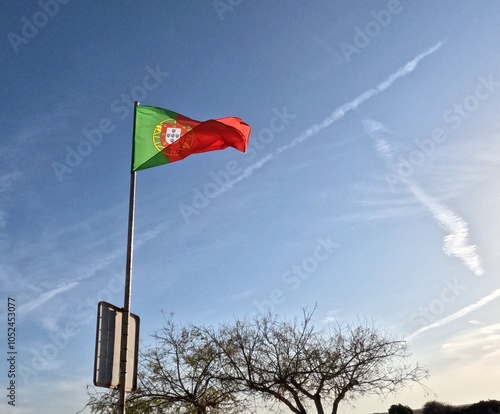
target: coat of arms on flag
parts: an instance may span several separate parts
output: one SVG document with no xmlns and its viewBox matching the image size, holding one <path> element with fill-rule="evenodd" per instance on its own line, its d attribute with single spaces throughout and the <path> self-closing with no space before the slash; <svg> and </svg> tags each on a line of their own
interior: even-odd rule
<svg viewBox="0 0 500 414">
<path fill-rule="evenodd" d="M 183 135 L 186 139 L 183 147 L 171 148 L 176 152 L 182 149 L 186 150 L 190 148 L 190 144 L 193 140 L 189 133 L 192 129 L 192 127 L 186 123 L 182 123 L 175 119 L 171 118 L 168 118 L 157 124 L 153 132 L 153 143 L 158 151 L 162 151 L 167 154 L 169 153 L 169 149 L 167 147 L 176 142 Z"/>
</svg>

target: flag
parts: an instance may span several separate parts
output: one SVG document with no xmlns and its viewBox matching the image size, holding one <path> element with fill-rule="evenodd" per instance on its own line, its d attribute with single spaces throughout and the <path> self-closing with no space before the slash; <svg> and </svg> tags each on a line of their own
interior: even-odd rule
<svg viewBox="0 0 500 414">
<path fill-rule="evenodd" d="M 201 121 L 194 120 L 172 111 L 152 106 L 135 106 L 135 123 L 133 145 L 132 171 L 137 171 L 181 160 L 192 154 L 219 150 L 229 147 L 233 147 L 240 151 L 246 152 L 251 127 L 239 118 L 231 117 Z"/>
</svg>

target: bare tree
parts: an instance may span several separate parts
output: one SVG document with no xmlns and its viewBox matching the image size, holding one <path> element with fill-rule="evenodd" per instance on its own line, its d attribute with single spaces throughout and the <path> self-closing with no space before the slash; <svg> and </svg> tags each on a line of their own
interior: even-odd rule
<svg viewBox="0 0 500 414">
<path fill-rule="evenodd" d="M 128 399 L 127 413 L 167 414 L 171 413 L 194 414 L 204 414 L 233 413 L 239 405 L 234 392 L 228 387 L 228 383 L 222 381 L 213 374 L 221 372 L 220 361 L 220 350 L 211 342 L 207 341 L 207 337 L 198 327 L 191 325 L 183 327 L 176 327 L 171 318 L 166 320 L 163 329 L 153 335 L 156 344 L 141 352 L 138 377 L 138 390 L 129 394 Z M 106 414 L 114 413 L 113 408 L 116 401 L 115 393 L 98 393 L 94 391 L 89 393 L 90 399 L 89 404 L 93 413 Z"/>
<path fill-rule="evenodd" d="M 269 401 L 284 404 L 292 413 L 303 414 L 311 412 L 336 414 L 341 401 L 354 399 L 363 395 L 384 395 L 395 392 L 412 383 L 418 383 L 427 376 L 427 371 L 417 366 L 412 367 L 406 362 L 410 356 L 406 342 L 394 339 L 368 323 L 353 325 L 339 325 L 329 330 L 317 330 L 312 323 L 312 314 L 304 313 L 303 320 L 283 321 L 272 315 L 261 315 L 250 321 L 240 321 L 204 331 L 224 354 L 225 361 L 221 366 L 224 370 L 220 380 L 231 382 L 241 393 L 256 393 Z"/>
</svg>

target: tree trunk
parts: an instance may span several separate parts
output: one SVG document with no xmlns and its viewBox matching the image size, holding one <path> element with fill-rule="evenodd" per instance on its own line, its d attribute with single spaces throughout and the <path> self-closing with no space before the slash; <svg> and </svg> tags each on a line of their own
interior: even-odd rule
<svg viewBox="0 0 500 414">
<path fill-rule="evenodd" d="M 348 387 L 344 387 L 335 399 L 333 403 L 331 414 L 337 414 L 337 412 L 339 404 L 341 401 L 345 396 L 348 390 L 351 388 L 349 383 Z"/>
<path fill-rule="evenodd" d="M 314 403 L 318 414 L 324 414 L 324 411 L 321 400 L 321 396 L 317 394 L 317 395 L 314 396 Z"/>
</svg>

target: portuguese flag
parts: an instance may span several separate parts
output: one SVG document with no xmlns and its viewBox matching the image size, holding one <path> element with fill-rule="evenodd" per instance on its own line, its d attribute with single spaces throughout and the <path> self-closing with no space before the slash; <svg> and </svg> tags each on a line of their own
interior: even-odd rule
<svg viewBox="0 0 500 414">
<path fill-rule="evenodd" d="M 200 121 L 193 120 L 175 112 L 152 106 L 135 106 L 135 121 L 133 149 L 132 171 L 137 171 L 181 160 L 192 154 L 219 150 L 229 147 L 233 147 L 240 151 L 245 152 L 247 148 L 250 132 L 250 126 L 243 122 L 240 118 L 230 117 L 212 120 Z"/>
</svg>

